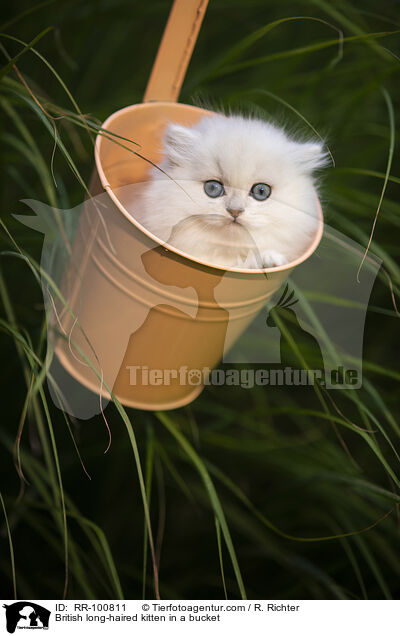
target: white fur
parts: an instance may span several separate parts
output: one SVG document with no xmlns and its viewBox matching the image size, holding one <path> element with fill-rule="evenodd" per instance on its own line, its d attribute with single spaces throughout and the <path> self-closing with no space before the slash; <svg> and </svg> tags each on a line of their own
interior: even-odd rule
<svg viewBox="0 0 400 636">
<path fill-rule="evenodd" d="M 318 226 L 317 205 L 313 171 L 326 164 L 322 144 L 313 142 L 302 143 L 289 138 L 284 131 L 269 123 L 256 119 L 216 114 L 205 118 L 191 128 L 176 124 L 169 124 L 163 142 L 164 157 L 160 167 L 166 174 L 156 168 L 152 169 L 150 179 L 145 186 L 135 215 L 138 221 L 159 238 L 189 255 L 211 264 L 227 267 L 259 268 L 283 265 L 301 256 L 310 244 Z M 223 183 L 226 194 L 217 198 L 210 198 L 204 191 L 204 181 L 217 180 Z M 264 201 L 257 201 L 249 193 L 255 183 L 267 183 L 271 188 L 271 196 Z M 245 208 L 235 222 L 227 209 Z"/>
</svg>

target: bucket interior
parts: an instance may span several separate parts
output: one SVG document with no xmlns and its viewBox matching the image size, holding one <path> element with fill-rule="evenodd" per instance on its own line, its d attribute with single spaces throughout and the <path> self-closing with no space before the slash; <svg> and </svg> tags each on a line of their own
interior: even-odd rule
<svg viewBox="0 0 400 636">
<path fill-rule="evenodd" d="M 253 268 L 235 267 L 221 267 L 215 264 L 200 260 L 168 243 L 168 241 L 151 233 L 140 220 L 140 211 L 137 206 L 135 215 L 135 202 L 140 199 L 140 190 L 148 181 L 151 170 L 160 163 L 163 157 L 162 153 L 163 137 L 166 129 L 170 123 L 178 123 L 185 126 L 193 126 L 206 116 L 212 116 L 213 112 L 193 106 L 170 102 L 151 102 L 127 107 L 111 115 L 102 126 L 110 136 L 98 135 L 96 143 L 96 166 L 101 185 L 125 217 L 149 237 L 170 250 L 195 262 L 221 270 L 246 273 L 247 274 L 265 273 L 290 270 L 305 260 L 314 252 L 320 241 L 323 229 L 323 220 L 321 207 L 317 198 L 317 211 L 319 218 L 314 235 L 305 251 L 295 260 L 278 267 Z"/>
<path fill-rule="evenodd" d="M 163 103 L 156 102 L 130 106 L 115 113 L 107 119 L 102 127 L 111 133 L 129 139 L 132 143 L 114 138 L 118 143 L 99 135 L 96 146 L 96 164 L 103 187 L 108 186 L 113 190 L 135 183 L 146 181 L 153 164 L 158 164 L 162 158 L 162 140 L 164 132 L 169 123 L 179 123 L 185 126 L 193 126 L 205 116 L 211 116 L 212 112 L 196 107 L 175 103 Z"/>
</svg>

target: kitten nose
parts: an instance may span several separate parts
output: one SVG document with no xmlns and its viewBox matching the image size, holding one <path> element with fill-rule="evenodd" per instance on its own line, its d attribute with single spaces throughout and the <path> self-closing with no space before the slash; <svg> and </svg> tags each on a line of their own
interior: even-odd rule
<svg viewBox="0 0 400 636">
<path fill-rule="evenodd" d="M 231 216 L 235 219 L 245 210 L 242 208 L 233 208 L 227 207 L 227 210 Z"/>
</svg>

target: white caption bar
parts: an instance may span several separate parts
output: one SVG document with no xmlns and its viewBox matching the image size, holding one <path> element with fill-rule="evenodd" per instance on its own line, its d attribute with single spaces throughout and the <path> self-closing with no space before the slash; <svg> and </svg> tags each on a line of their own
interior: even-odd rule
<svg viewBox="0 0 400 636">
<path fill-rule="evenodd" d="M 307 636 L 335 636 L 339 633 L 350 634 L 355 629 L 364 636 L 374 636 L 387 626 L 397 624 L 400 606 L 397 601 L 271 601 L 266 600 L 234 601 L 65 601 L 46 600 L 40 601 L 6 601 L 0 601 L 0 633 L 9 633 L 21 636 L 32 630 L 54 634 L 94 634 L 99 635 L 136 633 L 162 636 L 193 633 L 204 633 L 205 627 L 208 634 L 220 634 L 223 630 L 240 631 L 254 628 L 256 634 L 263 634 Z"/>
</svg>

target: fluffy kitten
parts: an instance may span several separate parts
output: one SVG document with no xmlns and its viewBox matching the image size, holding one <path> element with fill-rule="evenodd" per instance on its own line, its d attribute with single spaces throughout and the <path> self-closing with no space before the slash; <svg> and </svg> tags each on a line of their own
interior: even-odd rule
<svg viewBox="0 0 400 636">
<path fill-rule="evenodd" d="M 136 219 L 159 238 L 189 255 L 212 264 L 224 267 L 262 268 L 283 265 L 298 258 L 309 246 L 318 224 L 316 194 L 312 172 L 323 166 L 326 158 L 322 144 L 313 142 L 302 143 L 289 138 L 284 131 L 270 123 L 256 119 L 216 114 L 202 118 L 193 128 L 171 123 L 167 128 L 163 143 L 163 160 L 159 166 L 166 174 L 154 167 L 142 195 Z"/>
</svg>

